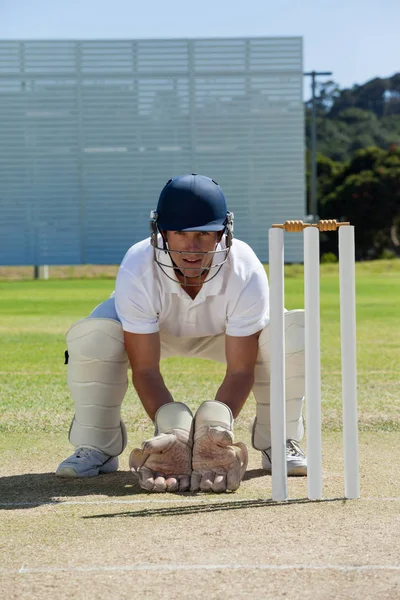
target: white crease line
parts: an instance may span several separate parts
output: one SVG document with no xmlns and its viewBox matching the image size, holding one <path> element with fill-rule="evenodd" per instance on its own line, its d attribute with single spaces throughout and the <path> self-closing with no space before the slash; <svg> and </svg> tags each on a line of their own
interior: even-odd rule
<svg viewBox="0 0 400 600">
<path fill-rule="evenodd" d="M 9 575 L 18 574 L 58 573 L 69 572 L 124 572 L 137 572 L 142 571 L 165 572 L 188 571 L 254 570 L 277 571 L 294 570 L 317 571 L 325 571 L 330 570 L 342 572 L 394 571 L 400 571 L 400 565 L 384 565 L 368 564 L 360 565 L 326 564 L 237 564 L 175 564 L 143 564 L 104 566 L 100 565 L 96 566 L 86 566 L 52 567 L 48 566 L 38 567 L 25 567 L 23 564 L 20 569 L 12 569 L 0 568 L 0 574 L 5 574 Z"/>
<path fill-rule="evenodd" d="M 244 504 L 255 505 L 263 502 L 272 506 L 276 505 L 302 503 L 306 504 L 311 503 L 317 504 L 332 501 L 354 502 L 375 501 L 396 502 L 400 500 L 400 497 L 368 497 L 349 500 L 340 497 L 334 498 L 325 498 L 320 501 L 309 501 L 305 498 L 295 498 L 280 502 L 274 501 L 268 498 L 236 499 L 215 500 L 211 498 L 200 498 L 195 497 L 191 498 L 173 498 L 137 500 L 116 500 L 112 499 L 106 500 L 70 500 L 64 501 L 60 500 L 21 502 L 0 502 L 0 507 L 27 507 L 31 506 L 36 507 L 47 505 L 65 506 L 72 505 L 135 505 L 158 504 L 182 504 L 191 503 L 196 504 L 200 503 L 207 504 Z"/>
</svg>

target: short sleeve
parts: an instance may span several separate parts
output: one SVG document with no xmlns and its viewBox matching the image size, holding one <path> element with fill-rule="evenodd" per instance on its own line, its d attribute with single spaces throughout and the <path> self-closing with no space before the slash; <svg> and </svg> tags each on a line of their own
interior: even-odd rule
<svg viewBox="0 0 400 600">
<path fill-rule="evenodd" d="M 269 318 L 269 289 L 267 276 L 263 266 L 253 272 L 249 280 L 237 299 L 232 308 L 228 313 L 227 318 L 226 335 L 242 337 L 251 335 L 261 330 L 267 325 Z"/>
<path fill-rule="evenodd" d="M 140 280 L 132 275 L 122 264 L 119 269 L 116 281 L 115 294 L 115 305 L 117 314 L 121 322 L 123 330 L 132 333 L 147 334 L 159 332 L 158 315 L 154 305 L 154 301 Z"/>
</svg>

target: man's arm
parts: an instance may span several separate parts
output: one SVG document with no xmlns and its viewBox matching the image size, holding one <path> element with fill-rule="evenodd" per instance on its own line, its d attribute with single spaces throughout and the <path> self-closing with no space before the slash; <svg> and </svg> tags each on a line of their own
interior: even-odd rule
<svg viewBox="0 0 400 600">
<path fill-rule="evenodd" d="M 258 351 L 258 339 L 261 332 L 258 332 L 252 335 L 243 337 L 230 336 L 226 336 L 225 350 L 226 354 L 227 368 L 225 377 L 216 395 L 216 400 L 226 404 L 231 410 L 234 418 L 236 418 L 250 393 L 254 382 L 254 373 Z"/>
<path fill-rule="evenodd" d="M 132 370 L 132 381 L 145 410 L 153 422 L 158 408 L 167 403 L 173 402 L 173 398 L 166 387 L 160 371 L 160 338 L 159 333 L 145 334 L 137 334 L 124 332 L 125 345 Z"/>
</svg>

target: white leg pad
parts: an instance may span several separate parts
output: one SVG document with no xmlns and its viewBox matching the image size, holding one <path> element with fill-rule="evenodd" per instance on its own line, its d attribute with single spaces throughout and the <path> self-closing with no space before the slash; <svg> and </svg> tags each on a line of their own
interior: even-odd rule
<svg viewBox="0 0 400 600">
<path fill-rule="evenodd" d="M 286 396 L 286 438 L 300 441 L 304 435 L 304 426 L 302 414 L 305 390 L 304 329 L 304 310 L 300 309 L 285 312 L 285 374 Z M 267 325 L 260 335 L 259 342 L 259 349 L 255 371 L 255 380 L 253 391 L 256 401 L 256 416 L 252 429 L 252 444 L 255 449 L 264 450 L 271 446 L 270 431 L 270 369 L 269 346 L 269 329 Z"/>
<path fill-rule="evenodd" d="M 69 357 L 68 366 L 68 383 L 71 395 L 75 405 L 75 413 L 69 433 L 69 440 L 75 446 L 88 446 L 98 449 L 111 456 L 116 456 L 122 453 L 126 445 L 126 432 L 124 424 L 120 417 L 120 408 L 128 386 L 128 361 L 121 324 L 117 320 L 101 318 L 87 318 L 79 321 L 72 326 L 66 334 Z"/>
</svg>

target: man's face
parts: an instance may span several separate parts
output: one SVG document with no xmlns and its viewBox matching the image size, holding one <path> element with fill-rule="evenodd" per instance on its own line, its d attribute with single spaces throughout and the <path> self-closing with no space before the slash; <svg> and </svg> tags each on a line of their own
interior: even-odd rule
<svg viewBox="0 0 400 600">
<path fill-rule="evenodd" d="M 215 251 L 217 245 L 221 237 L 221 232 L 206 232 L 202 231 L 196 232 L 166 231 L 164 234 L 166 238 L 172 259 L 179 270 L 186 278 L 199 278 L 203 272 L 212 262 L 213 258 L 213 254 L 206 254 L 204 253 Z M 206 271 L 202 279 L 206 278 Z"/>
</svg>

